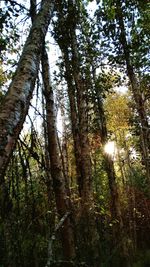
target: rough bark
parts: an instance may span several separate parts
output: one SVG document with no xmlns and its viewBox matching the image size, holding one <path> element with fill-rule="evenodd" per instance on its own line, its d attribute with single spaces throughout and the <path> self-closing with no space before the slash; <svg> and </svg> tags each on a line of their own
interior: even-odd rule
<svg viewBox="0 0 150 267">
<path fill-rule="evenodd" d="M 14 148 L 28 111 L 30 101 L 34 87 L 38 71 L 42 48 L 42 44 L 47 31 L 50 20 L 52 16 L 53 8 L 54 6 L 53 1 L 44 0 L 40 11 L 35 20 L 31 29 L 23 50 L 15 75 L 3 102 L 2 107 L 0 114 L 0 182 L 3 183 L 3 178 L 11 156 L 12 152 Z"/>
<path fill-rule="evenodd" d="M 30 15 L 32 23 L 34 22 L 36 15 L 36 8 L 37 4 L 36 0 L 30 0 Z"/>
<path fill-rule="evenodd" d="M 57 135 L 56 123 L 56 119 L 54 99 L 53 90 L 51 84 L 49 72 L 49 68 L 48 57 L 46 51 L 44 50 L 42 57 L 42 72 L 44 87 L 44 93 L 46 101 L 47 122 L 48 138 L 48 145 L 50 156 L 51 170 L 51 174 L 53 181 L 53 186 L 55 195 L 57 211 L 60 218 L 64 216 L 69 210 L 70 213 L 69 201 L 68 203 L 67 197 L 64 178 L 63 176 L 61 162 L 59 154 L 59 149 Z M 72 227 L 70 219 L 70 217 L 69 217 L 65 220 L 64 225 L 62 229 L 62 243 L 63 247 L 64 255 L 67 260 L 71 260 L 75 257 L 75 253 L 74 236 Z"/>
<path fill-rule="evenodd" d="M 70 31 L 71 38 L 72 58 L 72 71 L 77 93 L 77 103 L 79 122 L 79 132 L 80 144 L 81 154 L 82 178 L 80 182 L 81 192 L 82 201 L 83 201 L 85 208 L 84 206 L 85 209 L 86 205 L 91 207 L 93 202 L 92 178 L 92 169 L 90 156 L 90 152 L 88 136 L 88 118 L 87 103 L 86 99 L 87 95 L 87 90 L 85 81 L 82 77 L 80 70 L 79 55 L 78 56 L 77 42 L 76 38 L 75 29 L 72 28 Z"/>
<path fill-rule="evenodd" d="M 81 198 L 81 218 L 80 220 L 84 244 L 81 245 L 84 250 L 84 255 L 91 265 L 96 266 L 96 261 L 98 257 L 98 236 L 94 212 L 93 184 L 92 183 L 92 167 L 90 155 L 90 148 L 88 134 L 88 114 L 87 93 L 88 95 L 87 83 L 88 77 L 83 78 L 81 71 L 82 67 L 81 66 L 80 57 L 78 49 L 76 30 L 77 24 L 76 18 L 76 14 L 77 10 L 75 4 L 70 0 L 68 2 L 68 15 L 70 18 L 70 25 L 69 29 L 71 56 L 70 64 L 71 64 L 73 80 L 75 85 L 76 91 L 76 102 L 78 118 L 78 127 L 80 144 L 81 170 L 80 190 Z M 91 258 L 87 255 L 90 254 Z"/>
<path fill-rule="evenodd" d="M 80 143 L 79 132 L 79 122 L 76 96 L 76 88 L 73 77 L 72 72 L 72 68 L 70 60 L 70 25 L 69 25 L 67 20 L 63 15 L 63 7 L 60 5 L 58 5 L 58 24 L 55 30 L 55 38 L 60 48 L 61 49 L 65 67 L 65 77 L 67 84 L 68 89 L 68 93 L 70 108 L 70 115 L 72 130 L 74 146 L 74 150 L 76 165 L 76 171 L 77 181 L 79 192 L 80 198 L 81 196 L 81 183 L 82 177 L 81 172 L 82 174 L 81 153 Z"/>
<path fill-rule="evenodd" d="M 98 237 L 95 220 L 94 213 L 94 203 L 93 198 L 92 177 L 91 164 L 90 153 L 88 136 L 87 103 L 86 104 L 87 97 L 87 93 L 86 82 L 81 76 L 81 69 L 79 55 L 77 46 L 76 27 L 76 9 L 75 5 L 72 1 L 68 1 L 68 16 L 66 20 L 62 17 L 63 13 L 59 9 L 59 23 L 57 26 L 63 35 L 63 37 L 66 36 L 65 42 L 60 38 L 58 36 L 58 32 L 56 39 L 62 51 L 64 59 L 66 72 L 65 75 L 68 87 L 68 93 L 70 105 L 71 116 L 72 130 L 74 142 L 74 146 L 76 162 L 77 166 L 77 173 L 79 189 L 79 193 L 81 198 L 81 207 L 79 211 L 78 220 L 78 226 L 83 235 L 80 239 L 80 250 L 84 250 L 84 254 L 80 257 L 93 266 L 95 266 L 96 259 L 98 256 Z"/>
</svg>

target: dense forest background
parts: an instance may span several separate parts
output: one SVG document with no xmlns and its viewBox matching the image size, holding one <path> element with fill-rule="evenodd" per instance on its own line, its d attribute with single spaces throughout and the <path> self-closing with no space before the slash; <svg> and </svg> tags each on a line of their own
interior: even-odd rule
<svg viewBox="0 0 150 267">
<path fill-rule="evenodd" d="M 149 49 L 150 31 L 150 3 L 145 0 L 99 0 L 95 1 L 67 0 L 25 0 L 5 0 L 0 2 L 0 191 L 0 267 L 82 267 L 150 267 L 150 88 L 149 63 L 150 53 Z"/>
</svg>

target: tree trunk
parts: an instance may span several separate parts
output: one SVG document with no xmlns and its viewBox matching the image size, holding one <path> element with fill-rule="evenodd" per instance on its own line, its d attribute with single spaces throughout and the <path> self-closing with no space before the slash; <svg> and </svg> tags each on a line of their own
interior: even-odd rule
<svg viewBox="0 0 150 267">
<path fill-rule="evenodd" d="M 98 125 L 103 151 L 103 155 L 105 166 L 105 170 L 107 174 L 110 193 L 110 206 L 112 225 L 113 223 L 112 230 L 113 237 L 112 244 L 112 253 L 114 253 L 113 250 L 117 247 L 119 248 L 120 254 L 120 259 L 125 261 L 125 266 L 127 267 L 128 265 L 128 251 L 126 243 L 126 235 L 123 223 L 121 211 L 119 195 L 118 188 L 116 181 L 116 176 L 114 167 L 114 163 L 111 155 L 108 155 L 104 150 L 105 144 L 107 143 L 108 139 L 106 120 L 105 113 L 103 106 L 103 103 L 99 94 L 96 88 L 96 82 L 95 84 L 96 79 L 94 71 L 93 73 L 93 80 L 94 84 L 93 89 L 95 92 L 94 100 L 96 100 L 94 104 L 95 110 L 95 112 L 98 118 Z M 127 259 L 127 261 L 125 260 L 123 259 Z"/>
<path fill-rule="evenodd" d="M 60 109 L 61 111 L 62 127 L 62 141 L 60 150 L 61 150 L 62 161 L 63 169 L 63 173 L 65 178 L 65 182 L 67 191 L 67 195 L 70 196 L 70 189 L 69 172 L 69 168 L 68 164 L 69 160 L 68 155 L 68 149 L 67 132 L 67 126 L 65 120 L 66 119 L 65 112 L 65 108 L 63 103 L 65 103 L 65 101 L 64 94 L 62 98 L 60 101 L 61 101 L 61 105 Z M 63 87 L 62 90 L 63 92 Z"/>
<path fill-rule="evenodd" d="M 79 192 L 80 198 L 81 196 L 82 167 L 81 160 L 81 150 L 80 146 L 79 127 L 79 122 L 77 105 L 76 94 L 76 88 L 73 77 L 72 72 L 72 67 L 70 57 L 70 24 L 68 28 L 68 23 L 63 15 L 63 7 L 60 6 L 62 5 L 58 5 L 58 24 L 55 30 L 55 38 L 59 45 L 62 52 L 63 60 L 64 58 L 65 72 L 65 77 L 67 84 L 68 89 L 68 93 L 70 108 L 70 113 L 72 130 L 74 146 L 74 150 L 76 165 L 76 169 L 77 181 Z M 68 16 L 69 18 L 69 13 Z M 63 35 L 63 40 L 62 38 Z M 65 37 L 65 42 L 64 40 Z"/>
<path fill-rule="evenodd" d="M 135 74 L 134 68 L 131 62 L 131 59 L 129 47 L 127 41 L 125 28 L 124 23 L 124 18 L 122 8 L 122 4 L 120 0 L 116 0 L 116 18 L 118 21 L 120 29 L 120 42 L 122 46 L 124 52 L 124 56 L 126 64 L 128 76 L 130 81 L 133 95 L 135 103 L 136 103 L 136 108 L 138 113 L 141 131 L 141 137 L 140 135 L 141 141 L 141 148 L 143 160 L 144 165 L 145 165 L 147 176 L 148 181 L 150 182 L 150 145 L 149 134 L 147 134 L 150 130 L 150 128 L 146 114 L 145 108 L 144 105 L 144 101 L 143 101 L 139 83 Z"/>
<path fill-rule="evenodd" d="M 81 222 L 80 220 L 81 225 L 82 233 L 84 241 L 84 244 L 82 244 L 84 251 L 84 255 L 91 265 L 96 266 L 96 262 L 98 257 L 98 236 L 94 212 L 93 184 L 92 177 L 92 167 L 90 155 L 90 150 L 88 134 L 88 108 L 87 99 L 88 97 L 87 82 L 86 78 L 83 78 L 81 72 L 81 66 L 78 49 L 76 31 L 76 21 L 74 21 L 75 13 L 73 12 L 77 12 L 75 4 L 70 0 L 69 0 L 68 5 L 68 11 L 70 19 L 71 19 L 70 24 L 70 40 L 71 58 L 70 65 L 71 63 L 72 74 L 76 90 L 76 102 L 78 114 L 78 127 L 79 131 L 80 151 L 81 163 L 80 161 L 81 171 L 81 179 L 79 185 L 81 197 Z M 90 254 L 91 258 L 87 255 Z"/>
<path fill-rule="evenodd" d="M 60 218 L 64 216 L 68 211 L 70 212 L 69 202 L 67 199 L 64 177 L 63 176 L 61 162 L 59 154 L 59 149 L 57 136 L 56 121 L 55 106 L 54 101 L 53 90 L 51 84 L 49 72 L 49 68 L 48 57 L 45 49 L 42 56 L 42 72 L 44 87 L 44 93 L 46 101 L 47 122 L 48 136 L 48 144 L 50 156 L 51 170 L 51 174 L 53 181 L 53 186 L 55 195 L 57 211 Z M 70 218 L 69 216 L 65 221 L 62 230 L 62 242 L 65 259 L 69 261 L 75 258 L 75 251 L 74 236 Z"/>
<path fill-rule="evenodd" d="M 73 82 L 73 78 L 71 74 L 72 72 L 69 59 L 68 53 L 68 49 L 64 47 L 65 48 L 62 48 L 65 63 L 66 73 L 65 77 L 67 82 L 68 92 L 69 101 L 70 107 L 70 114 L 71 120 L 72 130 L 74 145 L 74 149 L 76 165 L 77 182 L 79 191 L 80 198 L 81 196 L 81 188 L 82 172 L 81 153 L 80 143 L 79 132 L 78 114 L 76 104 L 76 93 L 75 86 Z"/>
<path fill-rule="evenodd" d="M 86 104 L 87 97 L 87 93 L 86 82 L 81 76 L 81 72 L 79 54 L 77 49 L 75 12 L 76 6 L 72 1 L 68 1 L 68 17 L 66 20 L 63 16 L 63 10 L 59 10 L 59 21 L 56 30 L 61 31 L 61 35 L 66 36 L 65 43 L 59 35 L 58 37 L 58 32 L 56 32 L 56 40 L 60 46 L 63 54 L 65 65 L 66 72 L 65 75 L 68 87 L 68 93 L 70 105 L 71 116 L 72 130 L 74 143 L 74 147 L 77 170 L 77 176 L 79 189 L 79 193 L 81 198 L 81 207 L 79 211 L 78 220 L 78 225 L 82 234 L 80 238 L 80 242 L 79 246 L 81 251 L 84 251 L 80 257 L 93 266 L 95 263 L 98 256 L 98 238 L 95 219 L 94 212 L 93 187 L 92 189 L 92 171 L 91 164 L 89 143 L 88 136 L 88 121 L 87 102 Z"/>
<path fill-rule="evenodd" d="M 103 103 L 101 101 L 99 96 L 97 94 L 97 105 L 99 121 L 99 127 L 101 140 L 103 149 L 103 153 L 105 164 L 105 169 L 108 176 L 109 186 L 111 197 L 111 210 L 112 220 L 118 220 L 122 225 L 122 221 L 120 207 L 119 201 L 118 190 L 116 182 L 116 176 L 114 168 L 114 164 L 112 158 L 104 151 L 104 147 L 108 140 L 107 134 L 107 130 L 106 121 L 105 115 L 103 107 Z"/>
<path fill-rule="evenodd" d="M 72 71 L 77 93 L 77 106 L 78 110 L 79 126 L 79 132 L 80 144 L 81 154 L 82 178 L 80 182 L 81 194 L 82 199 L 84 207 L 84 208 L 89 207 L 87 206 L 92 207 L 93 203 L 93 199 L 92 178 L 92 169 L 90 156 L 90 152 L 88 136 L 88 123 L 87 98 L 87 94 L 86 81 L 82 78 L 80 70 L 80 65 L 78 52 L 77 47 L 77 42 L 76 38 L 75 29 L 72 28 L 70 31 L 71 38 L 72 58 Z"/>
<path fill-rule="evenodd" d="M 20 132 L 23 126 L 24 121 L 27 114 L 35 83 L 38 71 L 42 48 L 43 41 L 46 34 L 49 23 L 52 16 L 53 8 L 54 6 L 53 1 L 43 0 L 41 9 L 35 20 L 31 29 L 23 50 L 15 75 L 3 102 L 2 107 L 0 114 L 0 183 L 3 183 L 3 178 L 11 156 L 13 150 L 15 146 Z"/>
</svg>

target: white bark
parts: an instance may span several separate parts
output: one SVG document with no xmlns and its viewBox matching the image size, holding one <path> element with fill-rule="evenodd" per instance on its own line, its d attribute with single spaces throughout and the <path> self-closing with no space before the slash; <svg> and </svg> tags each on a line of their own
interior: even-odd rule
<svg viewBox="0 0 150 267">
<path fill-rule="evenodd" d="M 0 181 L 2 182 L 11 155 L 16 143 L 18 137 L 23 125 L 25 118 L 27 114 L 35 83 L 38 71 L 42 48 L 43 40 L 44 40 L 53 11 L 54 4 L 53 1 L 43 0 L 41 9 L 36 17 L 24 47 L 22 55 L 19 61 L 17 69 L 15 75 L 3 102 L 0 113 Z"/>
</svg>

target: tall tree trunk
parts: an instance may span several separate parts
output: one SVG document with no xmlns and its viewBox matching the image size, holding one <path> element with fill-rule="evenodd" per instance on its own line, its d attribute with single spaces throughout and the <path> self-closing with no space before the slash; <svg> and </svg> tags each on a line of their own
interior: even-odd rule
<svg viewBox="0 0 150 267">
<path fill-rule="evenodd" d="M 43 119 L 44 138 L 45 146 L 45 167 L 46 177 L 45 181 L 47 188 L 48 200 L 48 204 L 49 208 L 51 211 L 51 213 L 49 217 L 49 226 L 48 237 L 51 236 L 55 226 L 55 213 L 54 208 L 55 210 L 54 198 L 53 183 L 51 173 L 50 154 L 48 150 L 49 146 L 48 141 L 48 132 L 47 125 L 45 107 L 44 96 L 42 93 L 42 101 Z M 37 1 L 35 0 L 30 0 L 30 15 L 32 23 L 34 22 L 36 15 L 36 11 Z M 42 56 L 43 54 L 43 49 L 42 51 Z M 48 258 L 49 258 L 49 252 L 48 254 Z M 44 93 L 44 88 L 42 88 L 43 90 Z M 51 261 L 51 257 L 50 256 L 50 261 Z M 49 261 L 49 265 L 50 267 L 50 263 Z M 49 248 L 49 243 L 48 246 Z M 45 52 L 46 54 L 46 51 Z"/>
<path fill-rule="evenodd" d="M 100 96 L 99 92 L 96 87 L 96 78 L 95 71 L 92 71 L 93 79 L 93 85 L 91 81 L 91 86 L 93 90 L 94 94 L 93 96 L 94 100 L 95 113 L 97 117 L 98 125 L 103 151 L 103 155 L 105 166 L 105 170 L 107 174 L 110 193 L 110 203 L 111 217 L 113 225 L 112 227 L 113 235 L 113 249 L 117 246 L 120 250 L 120 252 L 121 262 L 123 258 L 123 260 L 125 265 L 123 266 L 127 267 L 128 265 L 128 251 L 126 243 L 126 235 L 123 223 L 121 212 L 120 202 L 118 188 L 116 180 L 116 175 L 114 167 L 114 162 L 112 156 L 105 152 L 104 149 L 105 146 L 108 141 L 108 135 L 107 131 L 106 118 L 104 109 L 101 94 Z"/>
<path fill-rule="evenodd" d="M 86 81 L 81 77 L 81 73 L 78 49 L 77 48 L 76 31 L 75 12 L 76 6 L 72 1 L 68 1 L 68 16 L 66 20 L 63 16 L 63 12 L 59 8 L 59 22 L 56 30 L 61 30 L 61 35 L 66 36 L 65 43 L 61 38 L 61 36 L 58 37 L 58 32 L 56 32 L 56 39 L 62 51 L 64 59 L 66 72 L 65 75 L 68 87 L 68 93 L 70 105 L 71 116 L 72 130 L 74 142 L 74 146 L 77 169 L 77 175 L 79 188 L 79 192 L 81 199 L 81 207 L 79 213 L 80 214 L 79 225 L 82 235 L 80 238 L 81 242 L 79 246 L 81 251 L 82 250 L 85 252 L 80 257 L 93 266 L 95 266 L 98 255 L 98 238 L 95 220 L 94 211 L 93 191 L 92 184 L 92 172 L 90 154 L 88 135 L 87 105 L 86 100 L 87 95 Z"/>
<path fill-rule="evenodd" d="M 74 145 L 74 149 L 76 165 L 77 182 L 79 191 L 80 198 L 81 196 L 81 188 L 82 172 L 81 153 L 80 143 L 79 132 L 78 114 L 76 104 L 76 91 L 75 86 L 73 82 L 72 71 L 72 69 L 70 65 L 69 54 L 68 48 L 66 46 L 62 46 L 64 47 L 61 47 L 63 54 L 65 65 L 65 67 L 66 71 L 65 76 L 67 83 L 68 94 L 70 107 L 70 114 L 71 120 L 72 130 Z"/>
<path fill-rule="evenodd" d="M 142 94 L 140 89 L 140 85 L 135 74 L 134 68 L 131 62 L 131 57 L 129 47 L 127 41 L 125 28 L 124 23 L 124 17 L 122 7 L 122 3 L 120 0 L 116 0 L 116 18 L 118 21 L 120 29 L 120 42 L 122 46 L 124 52 L 124 56 L 126 64 L 128 76 L 130 81 L 133 95 L 135 103 L 136 103 L 136 108 L 138 113 L 141 130 L 141 148 L 142 152 L 143 162 L 145 166 L 147 175 L 147 179 L 150 184 L 150 144 L 149 135 L 147 134 L 150 130 L 150 128 L 146 114 L 146 111 L 144 106 L 144 102 L 142 98 Z"/>
<path fill-rule="evenodd" d="M 116 182 L 116 176 L 114 168 L 114 163 L 112 157 L 109 155 L 103 150 L 103 154 L 105 162 L 105 169 L 108 176 L 109 186 L 111 197 L 111 210 L 112 220 L 118 220 L 121 225 L 122 225 L 122 221 L 120 207 L 119 201 L 118 190 Z M 100 96 L 97 95 L 96 98 L 97 101 L 96 100 L 95 107 L 97 102 L 97 107 L 97 108 L 99 120 L 99 128 L 102 145 L 102 146 L 104 150 L 105 144 L 106 144 L 108 140 L 107 131 L 106 120 L 103 105 L 102 101 L 100 100 Z"/>
<path fill-rule="evenodd" d="M 74 146 L 74 150 L 76 165 L 76 170 L 77 180 L 80 198 L 81 196 L 81 186 L 82 174 L 81 153 L 80 143 L 79 130 L 79 122 L 76 96 L 76 88 L 73 77 L 72 73 L 72 69 L 70 55 L 70 24 L 69 27 L 68 27 L 66 19 L 63 15 L 63 6 L 59 5 L 58 6 L 58 24 L 56 28 L 55 29 L 55 38 L 62 52 L 63 60 L 64 58 L 65 72 L 65 77 L 67 84 L 68 93 L 70 108 L 70 114 L 72 130 Z"/>
<path fill-rule="evenodd" d="M 48 136 L 48 144 L 50 156 L 51 170 L 51 175 L 53 179 L 53 186 L 55 195 L 56 203 L 57 210 L 60 218 L 64 216 L 68 212 L 72 213 L 69 206 L 69 202 L 67 199 L 64 177 L 63 176 L 61 162 L 59 154 L 59 149 L 57 135 L 56 123 L 56 119 L 54 99 L 53 90 L 51 84 L 49 72 L 49 68 L 48 57 L 45 49 L 42 56 L 42 72 L 44 87 L 44 93 L 46 101 L 47 122 Z M 75 251 L 74 236 L 70 216 L 65 220 L 62 230 L 62 242 L 65 259 L 69 261 L 75 257 Z"/>
<path fill-rule="evenodd" d="M 0 114 L 0 183 L 3 183 L 3 178 L 11 156 L 12 152 L 14 148 L 28 111 L 28 110 L 38 71 L 42 48 L 43 41 L 52 15 L 54 5 L 53 1 L 43 0 L 41 9 L 36 17 L 24 47 L 15 75 L 7 93 L 2 104 L 2 108 Z"/>
<path fill-rule="evenodd" d="M 63 93 L 61 94 L 63 95 L 61 99 L 60 98 L 61 104 L 60 108 L 61 112 L 62 126 L 62 135 L 61 150 L 62 162 L 63 168 L 63 172 L 65 179 L 65 180 L 67 191 L 68 196 L 70 196 L 70 189 L 69 172 L 69 168 L 68 164 L 69 160 L 68 155 L 68 148 L 67 133 L 67 129 L 65 112 L 65 105 L 64 107 L 65 99 L 63 89 L 64 88 L 61 88 Z"/>
<path fill-rule="evenodd" d="M 42 95 L 42 101 L 43 117 L 43 121 L 44 139 L 44 150 L 45 172 L 45 176 L 46 176 L 44 180 L 47 188 L 48 207 L 48 208 L 51 212 L 49 215 L 48 213 L 49 230 L 47 234 L 49 239 L 49 236 L 51 236 L 55 226 L 56 208 L 54 192 L 53 187 L 53 183 L 51 173 L 50 160 L 48 146 L 48 135 L 46 118 L 45 103 L 44 99 L 44 95 Z"/>
<path fill-rule="evenodd" d="M 87 94 L 88 94 L 86 78 L 83 78 L 81 72 L 81 66 L 78 49 L 76 30 L 77 22 L 75 20 L 77 9 L 75 5 L 72 0 L 68 0 L 68 13 L 70 25 L 69 32 L 70 40 L 71 58 L 70 62 L 72 71 L 72 74 L 76 90 L 76 102 L 78 114 L 78 124 L 80 145 L 81 169 L 81 180 L 79 181 L 79 185 L 81 197 L 81 218 L 82 232 L 84 240 L 83 249 L 84 249 L 84 253 L 86 257 L 91 265 L 96 266 L 96 261 L 98 257 L 98 235 L 97 230 L 94 213 L 93 183 L 92 180 L 92 167 L 90 155 L 90 150 L 88 134 L 88 113 Z M 87 253 L 91 255 L 92 259 L 88 257 Z"/>
<path fill-rule="evenodd" d="M 89 207 L 87 206 L 92 207 L 93 203 L 93 199 L 92 178 L 92 169 L 90 156 L 90 152 L 88 136 L 88 118 L 87 93 L 86 82 L 82 77 L 80 69 L 79 55 L 78 52 L 76 36 L 75 29 L 72 27 L 70 30 L 71 39 L 72 57 L 72 72 L 75 83 L 77 94 L 77 103 L 79 122 L 79 132 L 80 144 L 81 154 L 82 178 L 80 182 L 81 191 L 81 195 L 84 207 L 84 208 Z"/>
</svg>

